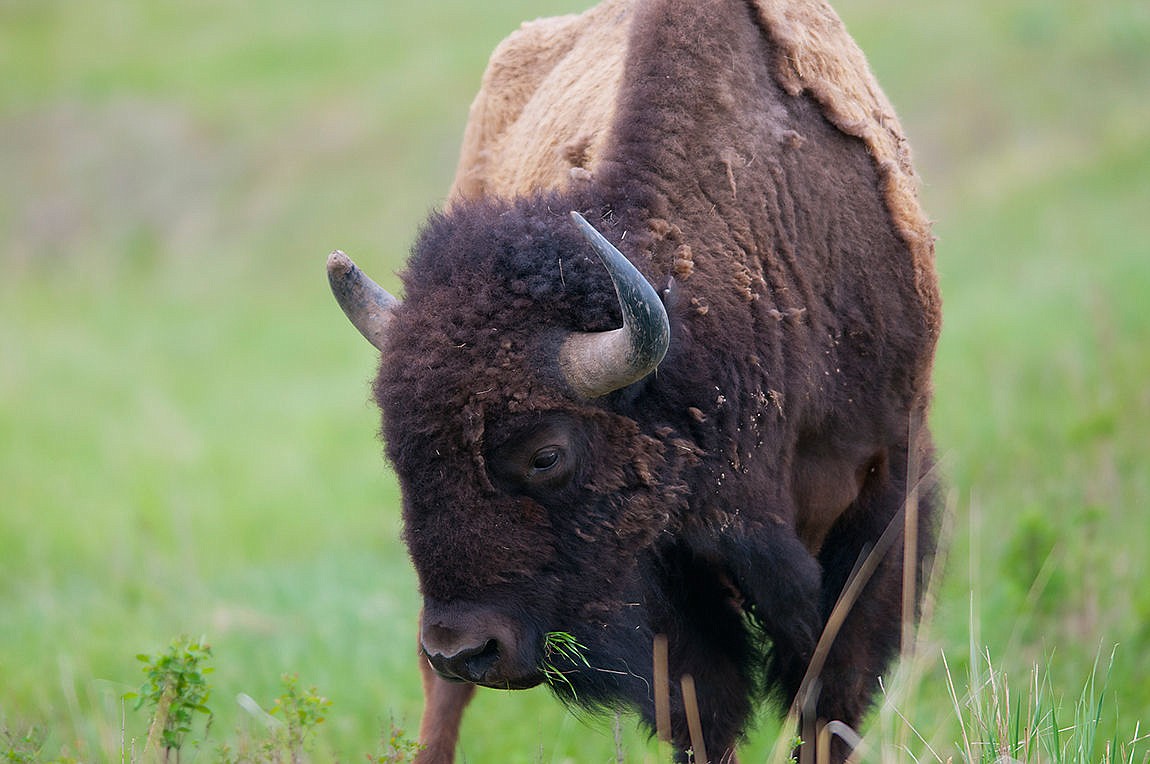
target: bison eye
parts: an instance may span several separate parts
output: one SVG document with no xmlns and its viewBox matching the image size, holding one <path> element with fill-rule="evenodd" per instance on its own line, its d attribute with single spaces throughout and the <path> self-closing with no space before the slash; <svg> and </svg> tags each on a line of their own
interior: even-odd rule
<svg viewBox="0 0 1150 764">
<path fill-rule="evenodd" d="M 546 472 L 556 466 L 560 459 L 560 448 L 556 446 L 547 446 L 536 451 L 531 460 L 531 469 L 532 473 Z"/>
<path fill-rule="evenodd" d="M 562 414 L 552 414 L 543 416 L 533 415 L 523 424 L 492 435 L 493 447 L 484 454 L 493 483 L 500 491 L 529 495 L 542 500 L 566 489 L 577 476 L 580 458 L 585 446 L 577 422 Z"/>
</svg>

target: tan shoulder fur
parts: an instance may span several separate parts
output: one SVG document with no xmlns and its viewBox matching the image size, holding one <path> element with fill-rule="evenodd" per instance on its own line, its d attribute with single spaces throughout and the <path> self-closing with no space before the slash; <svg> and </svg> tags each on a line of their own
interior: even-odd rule
<svg viewBox="0 0 1150 764">
<path fill-rule="evenodd" d="M 500 44 L 490 59 L 479 94 L 472 104 L 449 201 L 485 196 L 514 197 L 542 190 L 555 190 L 590 176 L 612 120 L 627 49 L 631 0 L 606 0 L 583 14 L 541 19 L 527 23 Z"/>
</svg>

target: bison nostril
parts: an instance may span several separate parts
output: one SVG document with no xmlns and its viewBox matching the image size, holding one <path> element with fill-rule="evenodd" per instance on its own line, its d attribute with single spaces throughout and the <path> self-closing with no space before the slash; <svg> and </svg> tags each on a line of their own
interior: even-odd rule
<svg viewBox="0 0 1150 764">
<path fill-rule="evenodd" d="M 493 639 L 489 639 L 483 646 L 463 656 L 463 664 L 466 668 L 468 674 L 467 678 L 473 681 L 481 680 L 498 662 L 501 655 L 498 643 Z"/>
</svg>

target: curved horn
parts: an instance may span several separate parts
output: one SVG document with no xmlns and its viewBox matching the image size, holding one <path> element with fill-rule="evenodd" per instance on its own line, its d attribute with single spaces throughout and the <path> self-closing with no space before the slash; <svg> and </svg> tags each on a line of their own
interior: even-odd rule
<svg viewBox="0 0 1150 764">
<path fill-rule="evenodd" d="M 641 379 L 654 370 L 667 351 L 670 339 L 670 327 L 666 310 L 655 291 L 643 275 L 605 238 L 577 212 L 570 212 L 572 220 L 593 248 L 608 271 L 618 296 L 623 317 L 623 327 L 614 330 L 590 333 L 572 333 L 564 340 L 559 353 L 559 366 L 568 384 L 577 392 L 589 398 L 605 395 Z"/>
<path fill-rule="evenodd" d="M 351 322 L 370 343 L 382 352 L 384 346 L 387 326 L 391 318 L 391 311 L 401 302 L 364 274 L 342 251 L 337 250 L 328 255 L 327 270 L 330 287 L 338 303 Z"/>
</svg>

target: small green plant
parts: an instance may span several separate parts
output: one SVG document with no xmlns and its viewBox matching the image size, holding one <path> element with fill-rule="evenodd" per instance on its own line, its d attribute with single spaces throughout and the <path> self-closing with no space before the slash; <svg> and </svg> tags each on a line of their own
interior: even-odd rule
<svg viewBox="0 0 1150 764">
<path fill-rule="evenodd" d="M 797 752 L 804 743 L 802 737 L 798 735 L 793 735 L 790 740 L 790 749 L 792 753 L 788 758 L 788 764 L 798 764 L 798 759 Z"/>
<path fill-rule="evenodd" d="M 283 691 L 275 700 L 269 712 L 265 712 L 250 696 L 241 695 L 241 705 L 264 724 L 269 732 L 254 739 L 250 735 L 240 734 L 235 749 L 227 743 L 216 750 L 216 764 L 280 764 L 284 762 L 299 764 L 307 760 L 306 753 L 307 744 L 319 725 L 324 722 L 332 701 L 318 694 L 315 686 L 301 691 L 297 674 L 284 674 L 281 678 Z"/>
<path fill-rule="evenodd" d="M 418 742 L 407 737 L 405 730 L 392 719 L 389 725 L 389 731 L 383 738 L 384 753 L 377 755 L 367 754 L 368 764 L 403 764 L 407 762 L 413 762 L 424 746 Z"/>
<path fill-rule="evenodd" d="M 574 696 L 574 689 L 566 674 L 557 664 L 557 660 L 562 660 L 570 664 L 579 664 L 591 668 L 584 654 L 587 648 L 578 641 L 572 634 L 565 632 L 548 632 L 545 636 L 544 645 L 545 649 L 542 663 L 540 667 L 548 684 L 554 687 L 565 684 Z"/>
<path fill-rule="evenodd" d="M 125 699 L 137 699 L 136 710 L 148 705 L 151 710 L 145 752 L 161 748 L 165 763 L 174 758 L 178 762 L 188 734 L 192 731 L 196 714 L 206 716 L 204 732 L 205 737 L 212 722 L 212 713 L 206 704 L 211 693 L 206 677 L 213 669 L 204 665 L 211 656 L 211 648 L 202 639 L 194 641 L 180 636 L 172 642 L 167 652 L 156 656 L 137 654 L 147 678 L 138 693 L 127 693 Z"/>
<path fill-rule="evenodd" d="M 282 678 L 284 692 L 277 698 L 270 712 L 274 716 L 282 716 L 286 727 L 282 732 L 293 763 L 302 761 L 305 744 L 317 727 L 325 721 L 327 711 L 333 702 L 328 698 L 318 695 L 315 686 L 301 692 L 298 686 L 298 674 L 284 674 Z"/>
<path fill-rule="evenodd" d="M 0 761 L 10 764 L 33 764 L 40 761 L 40 754 L 44 743 L 45 733 L 36 727 L 32 727 L 21 733 L 14 732 L 5 727 L 2 735 L 3 741 L 0 750 Z"/>
</svg>

